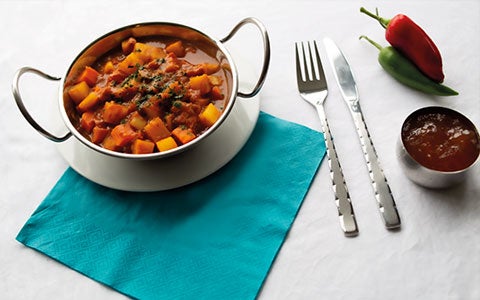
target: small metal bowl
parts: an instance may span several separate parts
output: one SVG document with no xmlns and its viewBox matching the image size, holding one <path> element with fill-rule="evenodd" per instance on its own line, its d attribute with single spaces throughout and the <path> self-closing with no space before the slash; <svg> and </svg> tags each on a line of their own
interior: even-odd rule
<svg viewBox="0 0 480 300">
<path fill-rule="evenodd" d="M 419 109 L 410 114 L 402 124 L 401 133 L 396 146 L 397 156 L 403 170 L 409 179 L 417 184 L 429 188 L 448 188 L 460 183 L 467 177 L 469 171 L 480 158 L 480 135 L 474 124 L 462 114 L 454 110 L 443 107 L 432 106 Z"/>
</svg>

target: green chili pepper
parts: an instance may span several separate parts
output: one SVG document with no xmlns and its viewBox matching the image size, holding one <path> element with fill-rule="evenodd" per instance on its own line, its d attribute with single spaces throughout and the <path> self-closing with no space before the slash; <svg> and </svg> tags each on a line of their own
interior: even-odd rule
<svg viewBox="0 0 480 300">
<path fill-rule="evenodd" d="M 364 38 L 377 48 L 380 50 L 378 60 L 381 66 L 394 78 L 405 85 L 425 93 L 442 96 L 449 96 L 458 95 L 458 92 L 442 84 L 435 82 L 423 74 L 414 64 L 401 54 L 394 48 L 390 46 L 386 47 L 383 47 L 377 43 L 365 36 L 361 36 L 360 39 Z"/>
</svg>

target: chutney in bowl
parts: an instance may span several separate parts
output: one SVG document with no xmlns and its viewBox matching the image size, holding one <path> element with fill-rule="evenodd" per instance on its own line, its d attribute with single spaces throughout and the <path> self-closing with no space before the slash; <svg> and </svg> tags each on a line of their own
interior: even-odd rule
<svg viewBox="0 0 480 300">
<path fill-rule="evenodd" d="M 427 187 L 438 188 L 449 187 L 463 180 L 468 170 L 478 161 L 480 154 L 480 137 L 478 131 L 473 123 L 461 113 L 445 107 L 432 106 L 419 109 L 408 116 L 401 127 L 401 133 L 397 149 L 401 164 L 407 175 L 414 182 Z"/>
</svg>

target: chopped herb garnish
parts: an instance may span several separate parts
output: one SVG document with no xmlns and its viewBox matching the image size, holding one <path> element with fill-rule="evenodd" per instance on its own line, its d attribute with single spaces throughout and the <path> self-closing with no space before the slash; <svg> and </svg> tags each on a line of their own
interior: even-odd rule
<svg viewBox="0 0 480 300">
<path fill-rule="evenodd" d="M 173 98 L 178 100 L 179 99 L 183 99 L 184 97 L 184 95 L 182 94 L 177 94 L 173 96 Z"/>
<path fill-rule="evenodd" d="M 161 81 L 163 79 L 163 75 L 160 74 L 155 76 L 151 79 L 154 81 Z"/>
</svg>

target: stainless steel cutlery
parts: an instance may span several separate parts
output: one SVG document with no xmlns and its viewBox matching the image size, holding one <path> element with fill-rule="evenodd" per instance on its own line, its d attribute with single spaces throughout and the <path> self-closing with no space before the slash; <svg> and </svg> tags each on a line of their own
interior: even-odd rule
<svg viewBox="0 0 480 300">
<path fill-rule="evenodd" d="M 358 229 L 351 201 L 329 128 L 323 104 L 328 93 L 327 84 L 316 42 L 310 43 L 296 43 L 296 62 L 297 82 L 300 95 L 317 109 L 324 133 L 330 170 L 337 206 L 342 228 L 347 236 L 358 235 Z M 397 229 L 402 225 L 391 190 L 381 167 L 360 107 L 358 90 L 350 67 L 342 52 L 331 39 L 325 37 L 324 42 L 326 51 L 343 98 L 348 107 L 355 124 L 366 162 L 378 208 L 387 229 Z"/>
<path fill-rule="evenodd" d="M 387 229 L 395 229 L 400 227 L 401 223 L 394 199 L 386 178 L 380 165 L 378 157 L 372 142 L 360 107 L 358 90 L 350 67 L 342 52 L 331 39 L 325 37 L 324 43 L 328 58 L 332 66 L 336 80 L 342 95 L 354 121 L 363 151 L 378 207 L 385 225 Z"/>
<path fill-rule="evenodd" d="M 296 44 L 296 64 L 297 84 L 301 97 L 315 107 L 318 113 L 324 135 L 327 151 L 328 163 L 335 196 L 335 201 L 338 211 L 341 227 L 346 236 L 354 236 L 358 234 L 358 228 L 349 194 L 335 148 L 328 124 L 327 119 L 323 105 L 328 93 L 327 84 L 320 58 L 316 42 L 313 42 L 314 56 L 312 53 L 312 48 L 309 42 Z M 314 71 L 316 66 L 318 73 Z M 305 50 L 305 44 L 307 49 Z"/>
</svg>

